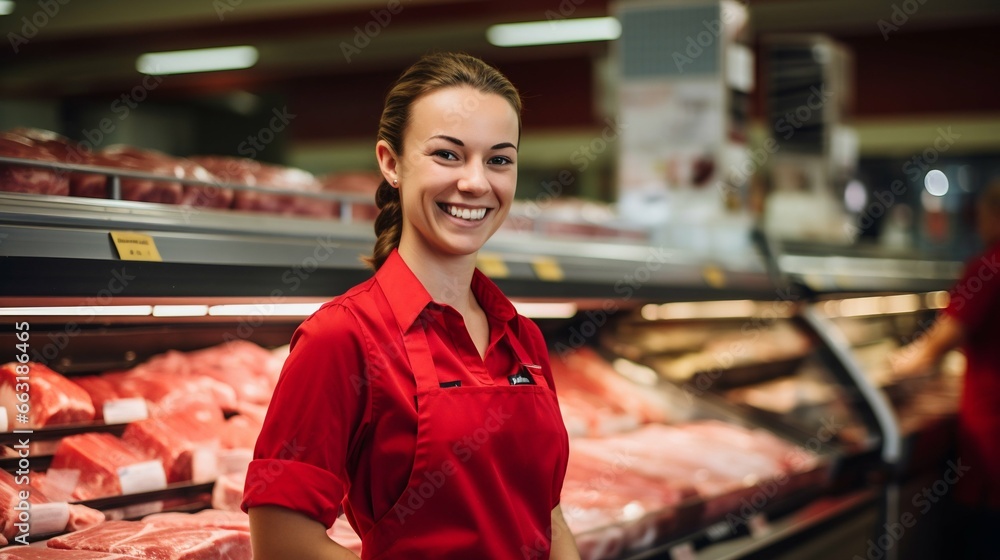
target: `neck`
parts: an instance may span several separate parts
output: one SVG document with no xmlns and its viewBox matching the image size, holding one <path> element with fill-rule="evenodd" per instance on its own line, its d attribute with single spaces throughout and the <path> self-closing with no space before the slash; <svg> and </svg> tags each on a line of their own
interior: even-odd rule
<svg viewBox="0 0 1000 560">
<path fill-rule="evenodd" d="M 471 290 L 471 282 L 476 262 L 476 254 L 464 255 L 443 255 L 416 242 L 410 242 L 405 235 L 400 242 L 398 250 L 402 258 L 435 302 L 449 305 L 463 314 L 472 309 L 474 297 Z"/>
</svg>

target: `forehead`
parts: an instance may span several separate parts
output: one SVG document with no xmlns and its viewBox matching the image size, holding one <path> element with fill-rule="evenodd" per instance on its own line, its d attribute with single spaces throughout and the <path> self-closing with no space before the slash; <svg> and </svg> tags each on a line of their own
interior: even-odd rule
<svg viewBox="0 0 1000 560">
<path fill-rule="evenodd" d="M 421 136 L 429 136 L 437 134 L 453 135 L 463 132 L 467 135 L 479 133 L 491 136 L 501 135 L 512 136 L 503 140 L 514 142 L 517 138 L 518 128 L 518 116 L 511 104 L 503 97 L 497 94 L 481 92 L 469 86 L 455 86 L 438 89 L 420 97 L 413 103 L 410 113 L 410 130 Z"/>
</svg>

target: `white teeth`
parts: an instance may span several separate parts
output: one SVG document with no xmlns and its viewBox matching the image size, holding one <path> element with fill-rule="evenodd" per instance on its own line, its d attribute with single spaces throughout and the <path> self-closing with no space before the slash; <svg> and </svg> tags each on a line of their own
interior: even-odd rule
<svg viewBox="0 0 1000 560">
<path fill-rule="evenodd" d="M 476 209 L 460 208 L 453 206 L 447 205 L 446 209 L 452 216 L 466 220 L 475 221 L 483 219 L 487 211 L 485 208 Z"/>
</svg>

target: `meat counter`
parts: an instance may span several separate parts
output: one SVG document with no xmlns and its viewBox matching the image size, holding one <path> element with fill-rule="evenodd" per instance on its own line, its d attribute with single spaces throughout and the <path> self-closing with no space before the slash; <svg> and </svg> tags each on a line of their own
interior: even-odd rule
<svg viewBox="0 0 1000 560">
<path fill-rule="evenodd" d="M 589 558 L 639 558 L 691 552 L 706 558 L 778 547 L 808 547 L 807 538 L 847 531 L 861 543 L 873 534 L 875 498 L 863 458 L 881 446 L 882 435 L 864 401 L 839 375 L 820 339 L 797 319 L 801 295 L 775 284 L 760 255 L 711 261 L 673 250 L 630 243 L 500 233 L 482 251 L 480 265 L 526 314 L 537 319 L 549 341 L 575 457 L 567 482 L 566 511 Z M 30 332 L 30 358 L 85 388 L 104 419 L 31 428 L 30 471 L 44 473 L 38 493 L 95 509 L 114 519 L 136 519 L 155 512 L 231 507 L 242 485 L 228 477 L 247 457 L 211 436 L 251 431 L 262 403 L 246 396 L 245 378 L 229 380 L 226 365 L 232 360 L 254 371 L 265 387 L 295 326 L 319 304 L 368 276 L 358 257 L 370 251 L 372 236 L 368 225 L 268 216 L 245 216 L 127 201 L 102 201 L 0 193 L 0 284 L 5 320 L 0 343 L 15 352 L 21 332 Z M 140 418 L 161 419 L 162 401 L 138 390 L 167 378 L 184 387 L 196 368 L 238 395 L 221 419 L 204 417 L 212 428 L 207 445 L 177 444 L 187 455 L 158 456 L 164 468 L 142 482 L 122 484 L 123 471 L 149 470 L 151 461 L 112 462 L 105 456 L 90 461 L 118 479 L 113 495 L 87 496 L 63 478 L 75 463 L 60 458 L 59 446 L 76 435 L 101 433 L 117 442 L 146 437 L 154 430 L 135 428 Z M 822 396 L 791 419 L 779 408 L 735 406 L 717 391 L 747 391 L 750 380 L 778 382 L 792 370 Z M 758 333 L 771 347 L 753 341 L 723 369 L 703 368 L 693 356 L 686 362 L 667 362 L 732 336 L 748 336 L 741 326 L 763 320 Z M 152 243 L 160 260 L 125 260 L 118 243 L 124 238 Z M 228 532 L 246 522 L 224 517 L 193 522 Z M 220 384 L 200 381 L 185 394 L 226 395 Z M 235 342 L 255 359 L 218 352 Z M 674 305 L 688 305 L 689 318 L 674 322 Z M 3 440 L 15 453 L 21 434 L 8 432 Z M 693 374 L 687 387 L 670 376 L 686 371 Z M 34 532 L 39 541 L 72 527 Z M 22 467 L 14 456 L 2 464 L 12 474 Z M 75 456 L 100 455 L 77 444 Z M 330 533 L 344 536 L 346 523 L 336 523 Z M 98 384 L 113 395 L 100 398 Z M 662 348 L 664 337 L 677 348 Z M 170 386 L 154 394 L 174 394 Z"/>
</svg>

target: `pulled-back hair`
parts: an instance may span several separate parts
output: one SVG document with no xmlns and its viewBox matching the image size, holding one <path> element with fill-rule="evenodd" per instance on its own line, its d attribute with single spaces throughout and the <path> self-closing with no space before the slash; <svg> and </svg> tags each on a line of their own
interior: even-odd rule
<svg viewBox="0 0 1000 560">
<path fill-rule="evenodd" d="M 387 95 L 379 126 L 378 139 L 386 141 L 398 158 L 403 154 L 403 137 L 410 118 L 411 107 L 418 98 L 439 89 L 455 86 L 470 86 L 482 93 L 499 95 L 508 101 L 518 116 L 518 127 L 520 131 L 521 100 L 518 91 L 500 71 L 475 57 L 461 53 L 433 53 L 423 57 L 405 71 L 395 83 Z M 372 256 L 364 260 L 377 271 L 394 248 L 398 247 L 402 231 L 403 217 L 399 191 L 384 178 L 376 191 L 375 202 L 380 211 L 373 226 L 377 237 Z"/>
</svg>

